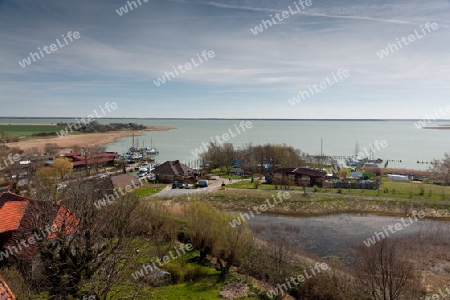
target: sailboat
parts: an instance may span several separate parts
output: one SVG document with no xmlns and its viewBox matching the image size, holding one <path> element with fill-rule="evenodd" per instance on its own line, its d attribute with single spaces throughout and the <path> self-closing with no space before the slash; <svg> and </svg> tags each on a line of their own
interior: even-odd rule
<svg viewBox="0 0 450 300">
<path fill-rule="evenodd" d="M 132 141 L 132 145 L 129 149 L 130 154 L 131 153 L 134 153 L 139 152 L 139 149 L 136 147 L 135 146 L 134 131 L 133 130 Z"/>
<path fill-rule="evenodd" d="M 149 149 L 148 147 L 144 148 L 145 153 L 148 155 L 158 155 L 159 153 L 157 149 L 153 147 L 152 138 L 151 140 L 151 146 Z"/>
<path fill-rule="evenodd" d="M 350 167 L 357 167 L 363 164 L 366 160 L 367 162 L 367 158 L 363 158 L 359 157 L 360 152 L 360 148 L 359 143 L 357 140 L 355 147 L 355 154 L 353 155 L 348 157 L 345 162 L 346 162 L 346 165 Z"/>
</svg>

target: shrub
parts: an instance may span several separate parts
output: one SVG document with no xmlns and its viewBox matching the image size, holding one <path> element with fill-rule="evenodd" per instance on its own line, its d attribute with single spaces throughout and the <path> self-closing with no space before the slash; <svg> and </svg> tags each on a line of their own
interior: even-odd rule
<svg viewBox="0 0 450 300">
<path fill-rule="evenodd" d="M 260 181 L 259 180 L 255 180 L 254 183 L 254 188 L 257 189 L 258 189 L 259 185 L 260 185 Z"/>
<path fill-rule="evenodd" d="M 419 195 L 422 196 L 423 196 L 425 191 L 423 186 L 421 186 L 420 189 Z"/>
<path fill-rule="evenodd" d="M 172 282 L 176 284 L 186 282 L 192 281 L 196 281 L 208 276 L 210 273 L 210 268 L 190 263 L 183 266 L 178 262 L 174 261 L 168 263 L 163 266 L 164 270 L 172 274 Z"/>
<path fill-rule="evenodd" d="M 210 272 L 210 270 L 208 267 L 202 266 L 195 264 L 187 264 L 183 270 L 184 274 L 184 280 L 187 281 L 196 281 L 208 276 Z"/>
<path fill-rule="evenodd" d="M 168 272 L 171 273 L 172 282 L 176 284 L 181 283 L 184 281 L 184 274 L 182 268 L 180 264 L 176 262 L 169 262 L 163 266 L 163 269 Z"/>
</svg>

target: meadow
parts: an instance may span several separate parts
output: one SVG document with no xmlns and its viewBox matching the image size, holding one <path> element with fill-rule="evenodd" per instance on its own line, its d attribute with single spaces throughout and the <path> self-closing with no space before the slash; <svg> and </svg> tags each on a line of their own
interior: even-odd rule
<svg viewBox="0 0 450 300">
<path fill-rule="evenodd" d="M 306 187 L 306 193 L 311 194 L 320 193 L 329 194 L 354 195 L 374 197 L 411 199 L 436 200 L 450 200 L 450 186 L 441 186 L 430 183 L 420 182 L 401 182 L 391 181 L 386 178 L 382 178 L 379 190 L 345 189 L 319 187 Z M 249 180 L 244 180 L 227 186 L 228 188 L 247 189 L 255 189 L 255 183 L 253 183 Z M 261 184 L 256 185 L 257 189 L 266 190 L 277 190 L 276 186 L 272 184 Z M 289 190 L 303 191 L 305 189 L 300 186 L 288 186 Z"/>
<path fill-rule="evenodd" d="M 0 133 L 6 132 L 8 134 L 14 137 L 22 137 L 31 136 L 32 134 L 41 133 L 49 133 L 56 132 L 64 128 L 66 126 L 50 125 L 0 125 Z"/>
</svg>

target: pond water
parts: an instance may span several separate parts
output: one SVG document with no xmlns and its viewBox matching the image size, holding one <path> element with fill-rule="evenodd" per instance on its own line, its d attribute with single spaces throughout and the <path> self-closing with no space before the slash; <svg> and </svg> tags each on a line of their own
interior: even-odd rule
<svg viewBox="0 0 450 300">
<path fill-rule="evenodd" d="M 257 215 L 249 221 L 250 228 L 256 237 L 278 241 L 297 247 L 306 252 L 324 258 L 333 255 L 340 257 L 345 264 L 350 265 L 354 262 L 356 248 L 364 242 L 368 243 L 369 238 L 377 240 L 374 235 L 376 231 L 380 239 L 384 238 L 378 233 L 382 231 L 385 236 L 396 237 L 404 237 L 419 233 L 439 232 L 439 236 L 450 238 L 450 222 L 424 219 L 403 217 L 392 217 L 363 214 L 341 214 L 307 217 L 297 217 L 268 214 Z M 397 231 L 394 226 L 397 226 Z"/>
</svg>

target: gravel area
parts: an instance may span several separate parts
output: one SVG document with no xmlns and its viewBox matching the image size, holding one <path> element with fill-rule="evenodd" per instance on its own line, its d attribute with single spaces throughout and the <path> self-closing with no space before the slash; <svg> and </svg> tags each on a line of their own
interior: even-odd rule
<svg viewBox="0 0 450 300">
<path fill-rule="evenodd" d="M 215 191 L 220 190 L 222 182 L 225 182 L 225 184 L 232 183 L 236 182 L 236 180 L 232 180 L 230 183 L 228 179 L 218 179 L 216 180 L 209 180 L 208 185 L 209 186 L 205 188 L 189 189 L 172 189 L 170 185 L 165 188 L 161 191 L 153 196 L 154 197 L 169 197 L 182 195 L 197 194 L 207 193 Z"/>
</svg>

